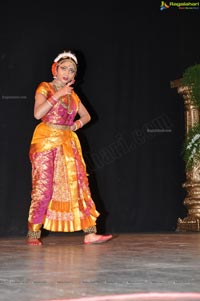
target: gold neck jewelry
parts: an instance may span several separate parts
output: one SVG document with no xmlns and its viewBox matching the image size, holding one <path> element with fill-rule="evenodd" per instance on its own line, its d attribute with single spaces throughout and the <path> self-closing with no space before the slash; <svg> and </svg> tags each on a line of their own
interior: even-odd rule
<svg viewBox="0 0 200 301">
<path fill-rule="evenodd" d="M 73 108 L 71 108 L 71 96 L 67 94 L 66 96 L 67 100 L 67 102 L 61 97 L 59 100 L 63 106 L 63 107 L 67 109 L 68 114 L 72 114 L 73 112 Z M 52 82 L 53 88 L 54 86 L 55 91 L 57 91 L 66 85 L 62 83 L 57 81 L 57 80 L 54 79 Z"/>
<path fill-rule="evenodd" d="M 57 91 L 66 85 L 61 82 L 55 79 L 52 81 L 52 84 L 55 90 Z"/>
<path fill-rule="evenodd" d="M 66 95 L 67 100 L 67 104 L 64 100 L 61 99 L 61 102 L 64 108 L 65 107 L 67 110 L 68 114 L 72 114 L 73 113 L 73 109 L 71 105 L 71 95 L 66 94 L 68 95 Z"/>
</svg>

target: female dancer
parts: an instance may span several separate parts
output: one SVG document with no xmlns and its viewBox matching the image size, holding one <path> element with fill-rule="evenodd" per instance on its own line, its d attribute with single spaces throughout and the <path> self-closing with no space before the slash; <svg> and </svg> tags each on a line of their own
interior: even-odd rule
<svg viewBox="0 0 200 301">
<path fill-rule="evenodd" d="M 84 239 L 84 244 L 102 243 L 111 239 L 113 235 L 100 235 L 96 233 L 96 220 L 99 214 L 92 199 L 87 177 L 86 168 L 82 153 L 80 142 L 75 132 L 89 122 L 91 118 L 87 110 L 73 89 L 78 64 L 76 55 L 70 51 L 65 51 L 57 56 L 52 65 L 52 73 L 54 77 L 53 82 L 41 82 L 37 88 L 35 94 L 34 117 L 41 121 L 36 127 L 32 139 L 30 149 L 30 158 L 32 166 L 32 184 L 31 201 L 28 220 L 28 235 L 27 243 L 30 245 L 41 245 L 41 227 L 50 231 L 72 232 L 82 230 L 85 234 Z"/>
</svg>

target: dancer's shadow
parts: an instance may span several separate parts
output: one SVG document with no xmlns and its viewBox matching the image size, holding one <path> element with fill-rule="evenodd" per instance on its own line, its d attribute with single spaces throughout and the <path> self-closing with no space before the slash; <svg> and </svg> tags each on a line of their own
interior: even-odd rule
<svg viewBox="0 0 200 301">
<path fill-rule="evenodd" d="M 80 129 L 77 133 L 78 136 L 81 144 L 83 155 L 84 160 L 86 164 L 86 169 L 89 176 L 88 177 L 89 185 L 91 193 L 92 198 L 96 206 L 97 211 L 101 214 L 100 215 L 97 220 L 97 227 L 98 233 L 102 233 L 102 234 L 106 232 L 106 219 L 108 215 L 108 213 L 105 208 L 103 201 L 102 201 L 98 186 L 98 182 L 96 177 L 95 170 L 96 168 L 91 156 L 90 155 L 91 151 L 90 146 L 87 140 L 87 138 L 84 132 L 89 126 L 93 126 L 93 124 L 97 122 L 98 118 L 95 112 L 89 103 L 84 97 L 85 96 L 79 94 L 80 98 L 83 100 L 84 104 L 88 110 L 92 117 L 92 121 L 89 124 L 84 126 L 84 129 Z"/>
<path fill-rule="evenodd" d="M 109 213 L 107 213 L 99 192 L 98 185 L 95 173 L 95 165 L 90 155 L 91 151 L 85 133 L 84 133 L 87 128 L 94 125 L 98 120 L 98 116 L 91 104 L 82 90 L 81 86 L 83 83 L 84 76 L 87 69 L 87 65 L 83 53 L 80 51 L 75 51 L 79 62 L 78 71 L 74 87 L 75 92 L 77 93 L 84 105 L 87 109 L 92 118 L 89 124 L 86 124 L 83 129 L 79 129 L 77 132 L 78 137 L 79 137 L 82 148 L 83 154 L 84 159 L 86 164 L 87 172 L 89 175 L 88 179 L 91 193 L 93 199 L 97 209 L 99 211 L 100 215 L 97 220 L 97 225 L 98 233 L 105 233 L 106 229 L 106 219 Z M 84 154 L 88 154 L 85 157 Z"/>
</svg>

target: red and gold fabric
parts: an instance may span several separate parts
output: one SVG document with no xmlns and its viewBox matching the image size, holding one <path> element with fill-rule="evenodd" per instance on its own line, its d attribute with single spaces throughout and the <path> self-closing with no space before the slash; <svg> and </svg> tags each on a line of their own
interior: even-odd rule
<svg viewBox="0 0 200 301">
<path fill-rule="evenodd" d="M 51 109 L 49 116 L 36 126 L 32 139 L 30 149 L 30 158 L 32 165 L 32 182 L 31 203 L 28 220 L 29 224 L 29 230 L 38 231 L 43 225 L 43 228 L 52 231 L 71 232 L 83 230 L 96 225 L 96 220 L 99 215 L 91 196 L 88 180 L 86 168 L 79 139 L 76 133 L 69 130 L 71 120 L 65 111 L 66 109 L 60 104 L 56 107 Z M 73 98 L 74 116 L 76 115 L 78 101 Z M 46 90 L 46 83 L 42 88 L 47 95 L 52 92 Z M 63 116 L 67 117 L 63 122 Z M 62 114 L 63 110 L 66 115 Z"/>
</svg>

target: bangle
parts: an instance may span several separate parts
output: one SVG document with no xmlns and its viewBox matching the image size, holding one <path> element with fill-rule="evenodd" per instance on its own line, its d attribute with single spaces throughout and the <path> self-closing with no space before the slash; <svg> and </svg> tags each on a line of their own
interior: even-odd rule
<svg viewBox="0 0 200 301">
<path fill-rule="evenodd" d="M 47 103 L 52 107 L 53 107 L 53 104 L 48 100 L 46 100 Z"/>
<path fill-rule="evenodd" d="M 56 103 L 57 101 L 57 100 L 53 94 L 51 97 Z"/>
<path fill-rule="evenodd" d="M 57 103 L 57 99 L 53 96 L 49 97 L 51 98 L 47 98 L 49 99 L 47 100 L 49 104 L 51 104 L 53 106 Z"/>
<path fill-rule="evenodd" d="M 76 121 L 79 122 L 80 126 L 78 127 L 81 128 L 83 127 L 83 123 L 80 118 L 79 120 Z"/>
<path fill-rule="evenodd" d="M 81 119 L 77 120 L 73 123 L 76 125 L 76 130 L 77 130 L 83 126 L 83 124 L 81 120 L 79 120 Z"/>
<path fill-rule="evenodd" d="M 73 125 L 75 125 L 75 129 L 72 131 L 75 131 L 82 127 L 83 126 L 83 122 L 79 119 L 80 120 L 76 120 Z"/>
</svg>

